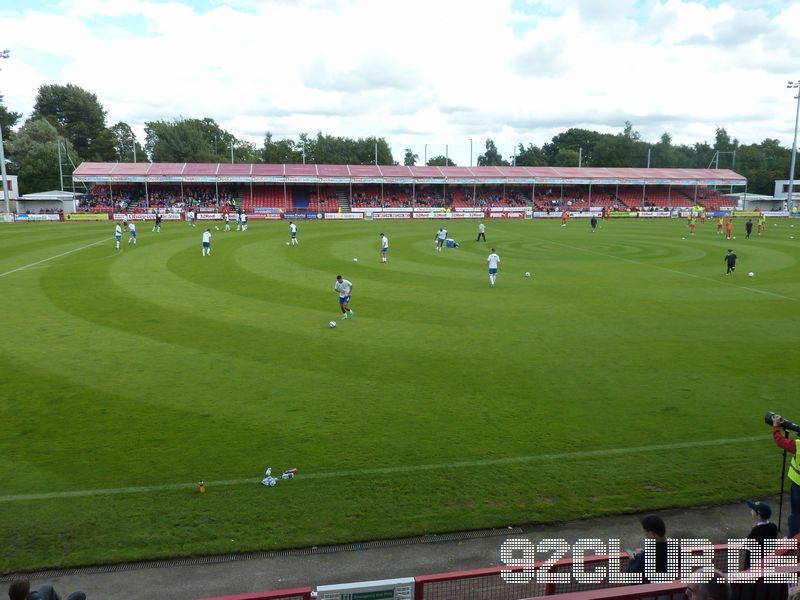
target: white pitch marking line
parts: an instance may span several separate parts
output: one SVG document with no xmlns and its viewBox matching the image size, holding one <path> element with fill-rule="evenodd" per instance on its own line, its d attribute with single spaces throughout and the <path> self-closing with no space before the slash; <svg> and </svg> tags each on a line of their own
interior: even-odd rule
<svg viewBox="0 0 800 600">
<path fill-rule="evenodd" d="M 720 280 L 664 267 L 657 265 L 653 265 L 625 257 L 621 257 L 585 248 L 578 247 L 556 241 L 552 241 L 552 243 L 565 247 L 610 258 L 627 262 L 641 266 L 653 267 L 664 271 L 717 283 L 723 283 Z M 792 301 L 798 301 L 798 299 L 771 292 L 731 283 L 727 285 L 744 290 L 771 296 Z"/>
<path fill-rule="evenodd" d="M 12 274 L 19 271 L 25 270 L 45 262 L 68 255 L 101 243 L 106 242 L 108 238 L 104 238 L 104 239 L 57 255 L 49 257 L 9 271 L 0 274 L 1 277 Z"/>
<path fill-rule="evenodd" d="M 434 464 L 411 465 L 331 472 L 302 474 L 297 477 L 301 481 L 306 480 L 408 473 L 419 471 L 430 471 L 457 468 L 492 467 L 513 464 L 624 455 L 648 452 L 684 449 L 760 441 L 766 440 L 763 435 L 727 439 L 704 440 L 644 446 L 546 454 Z M 110 495 L 129 494 L 190 489 L 196 487 L 197 483 L 175 483 L 146 486 L 22 494 L 0 496 L 0 502 L 10 502 Z M 260 483 L 260 478 L 214 481 L 205 482 L 208 487 L 219 487 L 245 485 L 254 485 Z"/>
</svg>

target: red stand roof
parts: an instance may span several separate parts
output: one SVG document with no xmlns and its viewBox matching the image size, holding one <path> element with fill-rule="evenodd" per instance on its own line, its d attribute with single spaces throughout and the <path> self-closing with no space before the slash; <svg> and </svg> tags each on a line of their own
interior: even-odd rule
<svg viewBox="0 0 800 600">
<path fill-rule="evenodd" d="M 442 183 L 465 184 L 497 183 L 526 184 L 630 184 L 665 185 L 669 184 L 728 185 L 746 185 L 746 178 L 728 169 L 600 168 L 556 167 L 451 167 L 380 165 L 253 164 L 209 163 L 102 163 L 84 162 L 72 174 L 76 181 L 93 182 L 177 182 L 304 183 L 346 184 L 351 183 Z"/>
</svg>

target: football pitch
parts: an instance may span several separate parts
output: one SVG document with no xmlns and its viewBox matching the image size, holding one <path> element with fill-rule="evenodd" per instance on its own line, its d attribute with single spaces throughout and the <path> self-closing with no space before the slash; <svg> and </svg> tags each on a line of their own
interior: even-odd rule
<svg viewBox="0 0 800 600">
<path fill-rule="evenodd" d="M 299 247 L 288 247 L 288 223 L 252 221 L 248 232 L 213 231 L 212 256 L 201 257 L 201 226 L 165 222 L 160 234 L 140 222 L 138 245 L 114 250 L 113 223 L 0 224 L 0 268 L 2 376 L 0 380 L 0 571 L 317 545 L 603 515 L 741 499 L 779 491 L 781 456 L 762 417 L 770 409 L 798 422 L 797 383 L 800 370 L 800 221 L 771 220 L 765 235 L 744 240 L 744 222 L 736 221 L 736 240 L 726 242 L 710 221 L 691 239 L 684 220 L 609 221 L 592 234 L 587 221 L 571 220 L 565 228 L 557 221 L 487 221 L 487 243 L 475 242 L 477 222 L 444 222 L 461 247 L 436 253 L 433 238 L 441 222 L 299 222 Z M 353 320 L 341 321 L 334 284 L 338 273 L 353 282 Z M 269 489 L 259 484 L 268 465 L 276 472 L 297 467 L 298 476 Z M 495 287 L 490 288 L 485 261 L 494 245 L 502 268 Z M 729 247 L 740 257 L 736 275 L 726 277 L 723 259 Z M 389 237 L 388 264 L 378 261 L 381 231 Z"/>
</svg>

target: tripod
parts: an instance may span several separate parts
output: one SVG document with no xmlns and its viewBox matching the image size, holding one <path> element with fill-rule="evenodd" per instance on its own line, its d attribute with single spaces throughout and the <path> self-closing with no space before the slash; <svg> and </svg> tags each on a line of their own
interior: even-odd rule
<svg viewBox="0 0 800 600">
<path fill-rule="evenodd" d="M 781 473 L 780 475 L 781 479 L 780 490 L 779 511 L 777 525 L 779 534 L 781 532 L 782 514 L 784 492 L 786 475 L 785 477 L 786 469 L 787 452 L 784 448 L 783 455 Z M 783 434 L 785 438 L 789 437 L 788 431 L 783 428 Z"/>
</svg>

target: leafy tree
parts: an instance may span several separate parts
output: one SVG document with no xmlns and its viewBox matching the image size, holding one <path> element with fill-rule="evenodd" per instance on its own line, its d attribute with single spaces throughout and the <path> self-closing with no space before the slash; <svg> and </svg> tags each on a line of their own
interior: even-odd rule
<svg viewBox="0 0 800 600">
<path fill-rule="evenodd" d="M 113 134 L 110 129 L 106 128 L 99 133 L 94 139 L 92 145 L 94 156 L 93 160 L 101 160 L 104 161 L 116 159 L 115 139 Z"/>
<path fill-rule="evenodd" d="M 736 157 L 736 171 L 748 178 L 748 190 L 756 193 L 767 194 L 772 194 L 774 190 L 774 180 L 788 179 L 788 170 L 791 152 L 789 148 L 781 147 L 779 141 L 774 139 L 765 139 L 759 144 L 754 144 L 738 147 Z"/>
<path fill-rule="evenodd" d="M 577 151 L 567 148 L 561 148 L 559 151 L 555 161 L 555 166 L 563 166 L 576 167 L 578 166 L 579 154 Z"/>
<path fill-rule="evenodd" d="M 613 167 L 621 167 L 632 166 L 627 163 L 627 158 L 625 149 L 627 142 L 621 136 L 605 135 L 595 145 L 592 153 L 591 162 L 592 166 Z M 574 165 L 577 166 L 577 159 Z"/>
<path fill-rule="evenodd" d="M 507 166 L 510 164 L 502 158 L 497 149 L 495 142 L 488 137 L 485 143 L 485 153 L 478 156 L 477 161 L 477 166 Z"/>
<path fill-rule="evenodd" d="M 414 166 L 419 158 L 418 154 L 414 153 L 411 148 L 406 148 L 404 158 L 404 166 Z"/>
<path fill-rule="evenodd" d="M 651 167 L 665 167 L 674 163 L 677 157 L 675 150 L 672 144 L 672 139 L 669 133 L 664 132 L 661 136 L 658 143 L 651 146 Z"/>
<path fill-rule="evenodd" d="M 631 122 L 625 120 L 625 125 L 621 136 L 626 139 L 632 141 L 640 141 L 641 137 L 638 131 L 635 131 Z"/>
<path fill-rule="evenodd" d="M 543 150 L 531 143 L 526 149 L 522 143 L 520 143 L 517 150 L 516 166 L 543 166 L 547 165 L 547 158 Z"/>
<path fill-rule="evenodd" d="M 124 122 L 119 122 L 108 130 L 112 136 L 114 149 L 117 159 L 121 162 L 134 162 L 134 158 L 138 161 L 147 159 L 144 150 L 139 143 L 134 133 L 129 125 Z"/>
<path fill-rule="evenodd" d="M 707 142 L 703 141 L 692 145 L 692 151 L 693 155 L 692 167 L 697 168 L 708 168 L 711 160 L 713 159 L 715 152 L 714 150 Z"/>
<path fill-rule="evenodd" d="M 19 184 L 19 194 L 24 194 L 43 191 L 57 190 L 61 188 L 59 177 L 58 149 L 55 143 L 36 146 L 27 156 L 16 172 Z M 64 186 L 69 185 L 65 179 Z"/>
<path fill-rule="evenodd" d="M 31 118 L 20 129 L 9 144 L 9 157 L 12 162 L 9 170 L 19 177 L 20 194 L 56 189 L 60 189 L 57 140 L 59 139 L 59 132 L 46 118 Z M 75 150 L 68 143 L 67 150 L 70 154 L 74 155 Z"/>
<path fill-rule="evenodd" d="M 254 143 L 243 140 L 237 140 L 233 143 L 233 154 L 234 162 L 241 163 L 255 163 L 259 161 L 260 154 Z"/>
<path fill-rule="evenodd" d="M 389 146 L 384 138 L 369 137 L 367 138 L 358 138 L 355 142 L 357 150 L 357 162 L 365 164 L 375 164 L 377 154 L 377 165 L 391 165 L 395 163 Z"/>
<path fill-rule="evenodd" d="M 716 127 L 714 149 L 723 152 L 730 152 L 735 150 L 739 145 L 738 139 L 731 139 L 725 128 Z"/>
<path fill-rule="evenodd" d="M 304 132 L 299 135 L 297 146 L 298 151 L 303 162 L 309 162 L 313 163 L 317 161 L 315 159 L 316 149 L 316 143 L 315 139 L 311 138 L 308 133 Z M 321 132 L 319 132 L 317 141 L 321 135 Z M 301 160 L 296 161 L 301 163 Z"/>
<path fill-rule="evenodd" d="M 11 140 L 12 134 L 12 130 L 15 126 L 21 117 L 21 114 L 16 112 L 10 111 L 3 105 L 3 97 L 0 95 L 0 127 L 2 127 L 2 138 L 7 142 Z"/>
<path fill-rule="evenodd" d="M 558 154 L 561 149 L 568 149 L 580 154 L 582 158 L 581 162 L 583 166 L 605 166 L 596 159 L 595 154 L 597 146 L 605 139 L 611 136 L 593 131 L 579 128 L 572 128 L 553 137 L 551 145 L 546 145 L 543 150 L 549 164 L 556 164 Z M 574 165 L 577 166 L 577 160 Z"/>
<path fill-rule="evenodd" d="M 198 122 L 199 127 L 206 137 L 210 140 L 215 158 L 221 162 L 225 162 L 232 146 L 235 147 L 237 140 L 234 136 L 219 126 L 214 119 L 206 117 Z"/>
<path fill-rule="evenodd" d="M 647 163 L 647 156 L 648 144 L 642 141 L 639 132 L 634 130 L 632 124 L 627 120 L 622 133 L 617 135 L 617 142 L 614 155 L 609 157 L 610 161 L 606 166 L 644 167 Z"/>
<path fill-rule="evenodd" d="M 99 102 L 96 95 L 72 84 L 63 85 L 49 84 L 40 87 L 31 117 L 35 119 L 41 117 L 45 118 L 55 126 L 60 134 L 67 138 L 74 147 L 80 157 L 91 160 L 114 160 L 113 142 L 108 134 L 103 135 L 106 129 L 105 120 L 106 112 Z"/>
<path fill-rule="evenodd" d="M 452 160 L 447 157 L 443 155 L 439 155 L 429 159 L 426 164 L 429 166 L 458 166 Z"/>
<path fill-rule="evenodd" d="M 211 140 L 207 138 L 197 119 L 170 122 L 164 121 L 145 122 L 145 147 L 151 159 L 155 162 L 213 162 L 216 157 L 212 147 Z"/>
<path fill-rule="evenodd" d="M 263 147 L 259 150 L 259 157 L 262 162 L 268 164 L 289 164 L 302 162 L 301 153 L 292 140 L 288 139 L 273 141 L 273 137 L 271 132 L 266 132 Z"/>
<path fill-rule="evenodd" d="M 212 118 L 201 119 L 177 119 L 171 122 L 165 121 L 145 122 L 145 147 L 151 159 L 155 162 L 226 162 L 230 160 L 230 147 L 236 148 L 237 143 L 242 144 L 233 135 L 221 128 Z"/>
<path fill-rule="evenodd" d="M 41 118 L 30 118 L 26 122 L 15 135 L 13 140 L 9 144 L 9 157 L 13 157 L 13 161 L 18 164 L 23 163 L 36 146 L 49 144 L 54 146 L 59 137 L 58 131 L 47 119 Z"/>
<path fill-rule="evenodd" d="M 318 132 L 316 140 L 307 140 L 306 151 L 306 162 L 313 162 L 319 164 L 374 164 L 377 144 L 377 161 L 379 165 L 390 165 L 395 163 L 389 146 L 384 138 L 371 137 L 354 139 L 350 138 L 329 136 Z M 305 142 L 301 134 L 301 143 Z"/>
<path fill-rule="evenodd" d="M 323 132 L 318 132 L 316 138 L 312 140 L 301 136 L 301 148 L 305 148 L 305 158 L 306 162 L 322 164 L 358 164 L 365 161 L 356 158 L 357 153 L 354 144 L 347 138 L 321 134 Z"/>
</svg>

